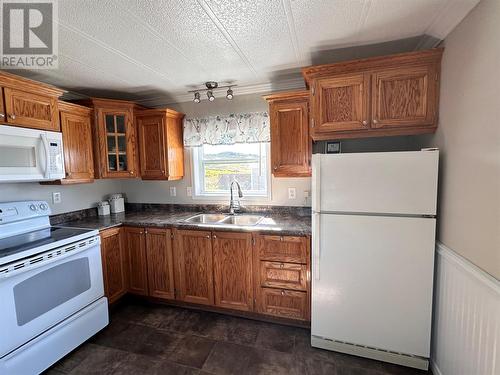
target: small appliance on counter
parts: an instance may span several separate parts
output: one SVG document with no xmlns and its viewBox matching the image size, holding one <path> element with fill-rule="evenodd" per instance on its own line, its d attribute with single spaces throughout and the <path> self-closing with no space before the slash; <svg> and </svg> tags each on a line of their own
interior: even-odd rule
<svg viewBox="0 0 500 375">
<path fill-rule="evenodd" d="M 110 205 L 108 201 L 102 201 L 97 203 L 98 215 L 101 216 L 105 216 L 110 215 Z"/>
<path fill-rule="evenodd" d="M 110 195 L 109 199 L 110 209 L 111 213 L 115 214 L 116 213 L 120 213 L 125 211 L 124 200 L 122 194 L 117 193 L 119 194 L 114 194 Z"/>
</svg>

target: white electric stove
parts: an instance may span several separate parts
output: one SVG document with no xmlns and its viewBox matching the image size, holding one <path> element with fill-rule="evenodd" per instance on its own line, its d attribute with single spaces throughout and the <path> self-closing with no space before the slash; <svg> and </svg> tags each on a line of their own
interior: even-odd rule
<svg viewBox="0 0 500 375">
<path fill-rule="evenodd" d="M 49 221 L 50 209 L 47 203 L 42 201 L 0 202 L 0 290 L 2 333 L 0 337 L 0 374 L 30 375 L 40 373 L 107 325 L 108 321 L 107 300 L 104 296 L 103 280 L 100 247 L 100 238 L 96 230 L 55 226 L 51 226 Z"/>
</svg>

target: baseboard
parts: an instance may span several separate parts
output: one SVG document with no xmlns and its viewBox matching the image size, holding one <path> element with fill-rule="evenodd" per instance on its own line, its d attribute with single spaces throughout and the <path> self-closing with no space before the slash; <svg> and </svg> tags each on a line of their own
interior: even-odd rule
<svg viewBox="0 0 500 375">
<path fill-rule="evenodd" d="M 497 341 L 500 336 L 500 281 L 485 272 L 441 243 L 437 243 L 433 330 L 431 362 L 431 369 L 435 375 L 495 375 L 500 373 L 500 347 Z"/>
</svg>

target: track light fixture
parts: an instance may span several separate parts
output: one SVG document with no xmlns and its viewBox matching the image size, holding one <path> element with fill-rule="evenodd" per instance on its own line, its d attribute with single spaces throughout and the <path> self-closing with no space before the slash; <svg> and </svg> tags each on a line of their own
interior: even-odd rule
<svg viewBox="0 0 500 375">
<path fill-rule="evenodd" d="M 208 81 L 204 83 L 206 88 L 202 88 L 188 91 L 190 93 L 194 93 L 193 103 L 201 103 L 201 97 L 200 92 L 206 92 L 207 97 L 210 102 L 213 102 L 215 99 L 214 91 L 217 89 L 227 88 L 226 97 L 227 100 L 232 100 L 234 96 L 232 88 L 237 85 L 229 85 L 219 86 L 218 82 L 212 81 Z"/>
</svg>

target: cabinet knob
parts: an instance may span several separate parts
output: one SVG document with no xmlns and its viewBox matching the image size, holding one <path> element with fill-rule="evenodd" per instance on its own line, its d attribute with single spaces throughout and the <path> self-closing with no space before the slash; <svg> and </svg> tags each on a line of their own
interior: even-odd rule
<svg viewBox="0 0 500 375">
<path fill-rule="evenodd" d="M 366 126 L 368 125 L 368 121 L 367 120 L 363 120 L 362 123 L 365 127 Z"/>
<path fill-rule="evenodd" d="M 214 233 L 213 238 L 214 239 L 218 238 L 217 237 Z"/>
<path fill-rule="evenodd" d="M 13 121 L 16 117 L 16 115 L 14 114 L 10 114 L 9 116 Z"/>
<path fill-rule="evenodd" d="M 165 170 L 161 170 L 161 173 L 164 174 L 165 174 Z"/>
<path fill-rule="evenodd" d="M 281 270 L 282 269 L 284 268 L 284 264 L 282 262 L 280 265 Z"/>
<path fill-rule="evenodd" d="M 5 114 L 4 113 L 0 113 L 0 118 L 5 118 Z"/>
<path fill-rule="evenodd" d="M 207 235 L 206 238 L 209 239 L 212 237 L 209 235 Z"/>
<path fill-rule="evenodd" d="M 278 166 L 274 166 L 273 169 L 275 172 L 278 168 Z"/>
<path fill-rule="evenodd" d="M 69 177 L 67 178 L 71 177 L 72 173 L 68 172 L 66 172 L 66 177 Z"/>
<path fill-rule="evenodd" d="M 283 241 L 284 240 L 283 236 L 280 236 L 280 241 Z"/>
<path fill-rule="evenodd" d="M 378 124 L 378 120 L 377 119 L 373 119 L 373 122 L 374 124 Z"/>
<path fill-rule="evenodd" d="M 130 175 L 134 175 L 134 171 L 130 171 L 130 173 L 129 171 Z"/>
<path fill-rule="evenodd" d="M 285 295 L 285 291 L 283 289 L 281 292 L 282 297 L 283 296 Z"/>
</svg>

